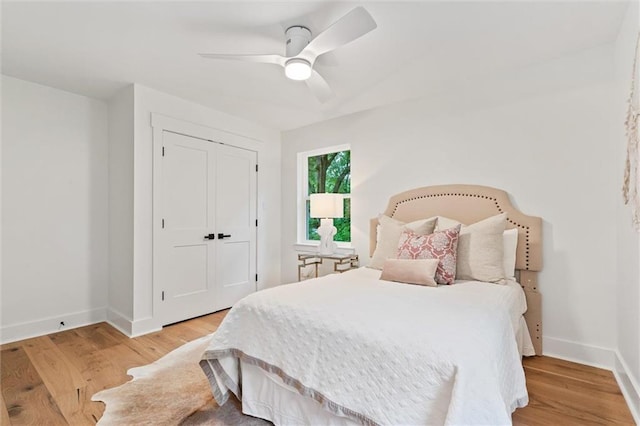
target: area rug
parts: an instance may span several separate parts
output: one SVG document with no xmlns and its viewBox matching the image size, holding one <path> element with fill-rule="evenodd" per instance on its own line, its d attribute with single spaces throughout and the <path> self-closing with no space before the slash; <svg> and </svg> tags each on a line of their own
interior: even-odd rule
<svg viewBox="0 0 640 426">
<path fill-rule="evenodd" d="M 211 336 L 205 336 L 180 347 L 151 364 L 130 369 L 127 373 L 133 377 L 130 381 L 120 386 L 98 392 L 92 396 L 92 401 L 101 401 L 107 404 L 103 415 L 98 423 L 99 426 L 122 425 L 220 425 L 264 426 L 272 423 L 246 415 L 241 412 L 240 403 L 233 397 L 220 408 L 213 399 L 208 381 L 199 365 L 200 358 L 211 340 Z"/>
</svg>

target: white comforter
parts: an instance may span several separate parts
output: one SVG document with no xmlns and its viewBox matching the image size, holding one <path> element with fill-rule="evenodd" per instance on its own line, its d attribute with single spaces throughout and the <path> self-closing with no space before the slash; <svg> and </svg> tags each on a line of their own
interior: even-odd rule
<svg viewBox="0 0 640 426">
<path fill-rule="evenodd" d="M 524 374 L 514 335 L 520 316 L 526 309 L 523 292 L 518 286 L 468 282 L 434 288 L 379 281 L 380 271 L 362 268 L 354 271 L 274 288 L 250 295 L 235 305 L 216 332 L 200 363 L 210 381 L 214 395 L 220 405 L 226 401 L 229 390 L 238 396 L 241 389 L 240 359 L 277 375 L 302 394 L 318 401 L 329 411 L 364 424 L 457 424 L 511 424 L 511 412 L 528 403 Z"/>
</svg>

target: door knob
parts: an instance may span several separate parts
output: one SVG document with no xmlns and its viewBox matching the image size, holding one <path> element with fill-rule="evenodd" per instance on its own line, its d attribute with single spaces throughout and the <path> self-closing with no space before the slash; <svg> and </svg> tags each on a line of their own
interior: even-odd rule
<svg viewBox="0 0 640 426">
<path fill-rule="evenodd" d="M 232 236 L 229 234 L 218 233 L 218 239 L 222 239 L 227 238 Z"/>
<path fill-rule="evenodd" d="M 215 234 L 207 234 L 209 235 L 205 235 L 204 238 L 204 239 L 208 239 L 212 240 L 215 239 Z"/>
</svg>

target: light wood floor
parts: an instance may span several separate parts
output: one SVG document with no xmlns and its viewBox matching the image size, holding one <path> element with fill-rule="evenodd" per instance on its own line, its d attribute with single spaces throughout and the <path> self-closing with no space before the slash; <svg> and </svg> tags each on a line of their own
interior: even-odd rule
<svg viewBox="0 0 640 426">
<path fill-rule="evenodd" d="M 0 425 L 74 425 L 95 424 L 105 410 L 102 403 L 90 401 L 91 395 L 100 390 L 122 384 L 130 378 L 125 374 L 129 368 L 147 364 L 189 341 L 214 331 L 225 316 L 225 311 L 165 327 L 162 331 L 132 339 L 126 337 L 107 324 L 102 323 L 0 346 L 1 393 L 0 404 Z M 514 425 L 579 425 L 634 424 L 629 411 L 611 372 L 546 357 L 526 358 L 525 365 L 530 402 L 527 407 L 517 410 L 513 417 Z"/>
</svg>

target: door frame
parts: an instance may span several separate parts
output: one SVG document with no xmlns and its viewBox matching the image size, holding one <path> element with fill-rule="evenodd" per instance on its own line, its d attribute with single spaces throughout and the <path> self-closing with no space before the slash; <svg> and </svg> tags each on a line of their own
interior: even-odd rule
<svg viewBox="0 0 640 426">
<path fill-rule="evenodd" d="M 160 305 L 162 301 L 162 291 L 155 278 L 159 276 L 158 265 L 159 248 L 158 246 L 160 239 L 158 235 L 162 228 L 162 217 L 160 213 L 161 199 L 159 182 L 162 175 L 163 137 L 163 132 L 166 131 L 207 141 L 211 143 L 218 143 L 256 152 L 256 164 L 259 164 L 259 148 L 263 145 L 262 141 L 213 128 L 177 119 L 158 113 L 151 113 L 152 140 L 153 146 L 153 166 L 152 187 L 153 209 L 152 228 L 152 293 L 153 297 L 152 308 L 152 315 L 155 323 L 161 328 L 164 324 L 164 318 L 159 317 L 162 312 Z M 258 257 L 257 242 L 260 236 L 256 236 L 256 270 L 259 275 L 258 266 Z M 256 196 L 258 199 L 259 189 L 259 176 L 258 174 L 256 188 L 257 192 Z M 260 221 L 258 203 L 256 203 L 256 218 Z"/>
</svg>

